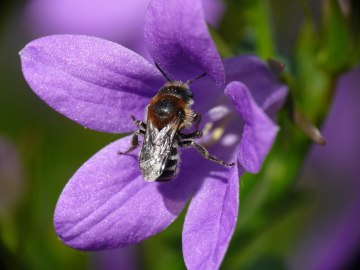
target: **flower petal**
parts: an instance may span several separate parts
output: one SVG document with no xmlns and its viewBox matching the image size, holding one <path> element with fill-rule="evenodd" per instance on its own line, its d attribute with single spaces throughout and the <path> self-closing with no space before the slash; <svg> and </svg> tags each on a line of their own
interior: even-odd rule
<svg viewBox="0 0 360 270">
<path fill-rule="evenodd" d="M 238 182 L 239 182 L 237 165 L 230 170 L 225 169 L 221 171 L 213 172 L 206 178 L 201 188 L 191 202 L 186 217 L 183 232 L 183 252 L 186 265 L 188 269 L 218 269 L 221 263 L 228 246 L 235 227 L 238 213 L 239 197 L 239 189 Z"/>
<path fill-rule="evenodd" d="M 224 68 L 220 57 L 208 31 L 203 12 L 200 0 L 184 0 L 180 1 L 174 0 L 151 0 L 145 18 L 145 36 L 150 54 L 153 58 L 168 74 L 175 77 L 171 79 L 183 80 L 184 81 L 206 72 L 219 86 L 224 84 L 225 79 Z"/>
<path fill-rule="evenodd" d="M 123 132 L 134 130 L 134 126 L 130 117 L 133 113 L 139 120 L 143 118 L 144 110 L 150 99 L 163 84 L 164 80 L 158 70 L 140 56 L 118 44 L 97 38 L 85 36 L 67 35 L 60 35 L 41 38 L 31 42 L 20 52 L 24 76 L 34 92 L 50 106 L 64 115 L 86 127 L 104 132 Z"/>
<path fill-rule="evenodd" d="M 233 82 L 228 84 L 225 90 L 225 93 L 233 103 L 237 112 L 243 119 L 245 123 L 243 131 L 242 139 L 239 146 L 238 158 L 241 165 L 248 171 L 252 173 L 258 172 L 261 168 L 262 164 L 274 141 L 278 130 L 277 126 L 255 102 L 248 88 L 243 84 L 239 82 Z"/>
<path fill-rule="evenodd" d="M 219 91 L 219 90 L 213 81 L 209 77 L 205 77 L 198 80 L 191 84 L 190 88 L 192 92 L 194 97 L 194 101 L 193 110 L 200 113 L 204 115 L 217 103 L 224 98 L 223 91 Z"/>
<path fill-rule="evenodd" d="M 272 73 L 269 70 L 263 61 L 254 56 L 246 55 L 248 56 L 242 56 L 231 58 L 224 60 L 224 64 L 227 77 L 227 83 L 234 81 L 240 81 L 245 84 L 250 91 L 254 99 L 261 108 L 266 111 L 269 116 L 273 117 L 280 107 L 281 108 L 285 100 L 288 90 L 286 86 L 279 83 Z"/>
<path fill-rule="evenodd" d="M 74 175 L 63 190 L 56 207 L 54 219 L 54 225 L 57 233 L 61 240 L 71 247 L 79 249 L 92 250 L 106 249 L 120 247 L 141 241 L 159 232 L 168 226 L 177 216 L 181 211 L 194 190 L 191 177 L 180 177 L 168 183 L 147 183 L 140 174 L 136 153 L 132 155 L 118 155 L 117 152 L 126 150 L 130 143 L 130 137 L 126 137 L 111 144 L 100 151 L 85 163 Z"/>
</svg>

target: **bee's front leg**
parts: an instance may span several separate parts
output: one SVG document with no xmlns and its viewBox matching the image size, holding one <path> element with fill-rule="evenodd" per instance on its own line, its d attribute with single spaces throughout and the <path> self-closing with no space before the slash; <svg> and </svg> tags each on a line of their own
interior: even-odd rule
<svg viewBox="0 0 360 270">
<path fill-rule="evenodd" d="M 128 150 L 127 150 L 124 152 L 119 151 L 118 154 L 121 155 L 127 154 L 132 151 L 136 148 L 138 147 L 138 137 L 139 135 L 143 135 L 145 134 L 145 130 L 140 129 L 138 130 L 134 133 L 132 138 L 131 141 L 131 145 Z"/>
<path fill-rule="evenodd" d="M 193 123 L 195 123 L 195 131 L 189 134 L 185 134 L 178 132 L 178 135 L 179 139 L 183 140 L 184 139 L 194 139 L 202 137 L 203 134 L 202 131 L 199 131 L 199 125 L 201 121 L 201 114 L 199 113 L 194 113 L 193 118 Z"/>
<path fill-rule="evenodd" d="M 146 124 L 142 121 L 136 119 L 134 115 L 131 115 L 131 119 L 134 121 L 135 125 L 139 127 L 139 129 L 134 133 L 131 141 L 131 145 L 128 150 L 127 150 L 124 152 L 119 151 L 118 154 L 122 155 L 123 154 L 127 154 L 135 149 L 138 145 L 138 136 L 140 135 L 144 135 L 146 131 Z"/>
<path fill-rule="evenodd" d="M 180 140 L 194 139 L 202 137 L 203 134 L 202 131 L 197 131 L 189 134 L 185 134 L 178 132 L 178 136 Z"/>
<path fill-rule="evenodd" d="M 131 119 L 133 120 L 135 125 L 139 127 L 141 129 L 145 131 L 147 126 L 146 125 L 143 121 L 137 120 L 134 115 L 131 115 Z"/>
</svg>

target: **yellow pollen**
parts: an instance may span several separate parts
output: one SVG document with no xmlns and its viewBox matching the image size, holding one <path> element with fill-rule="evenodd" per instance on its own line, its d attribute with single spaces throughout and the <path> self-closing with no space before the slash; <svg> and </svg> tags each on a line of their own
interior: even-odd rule
<svg viewBox="0 0 360 270">
<path fill-rule="evenodd" d="M 213 140 L 218 141 L 222 136 L 224 132 L 224 127 L 218 127 L 216 128 L 215 128 L 212 134 L 212 138 Z"/>
</svg>

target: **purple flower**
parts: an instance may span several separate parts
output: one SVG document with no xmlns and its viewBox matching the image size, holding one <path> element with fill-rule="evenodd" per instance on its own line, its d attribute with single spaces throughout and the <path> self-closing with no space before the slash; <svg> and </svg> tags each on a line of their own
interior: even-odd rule
<svg viewBox="0 0 360 270">
<path fill-rule="evenodd" d="M 25 180 L 24 172 L 21 160 L 14 145 L 11 141 L 4 137 L 0 136 L 0 218 L 1 218 L 9 214 L 19 200 L 23 192 Z"/>
<path fill-rule="evenodd" d="M 183 151 L 181 169 L 177 178 L 167 183 L 147 183 L 141 176 L 135 150 L 133 155 L 118 155 L 117 151 L 125 151 L 130 145 L 130 137 L 123 138 L 109 145 L 90 158 L 74 175 L 63 190 L 56 207 L 54 221 L 57 234 L 66 244 L 77 249 L 94 250 L 122 247 L 141 241 L 163 230 L 173 222 L 191 198 L 183 229 L 183 252 L 186 265 L 190 269 L 215 269 L 219 267 L 231 238 L 236 222 L 238 209 L 239 175 L 246 171 L 257 172 L 272 144 L 278 129 L 271 119 L 284 100 L 287 90 L 285 86 L 278 84 L 261 61 L 251 56 L 238 57 L 222 61 L 207 30 L 200 1 L 188 0 L 178 1 L 152 0 L 145 17 L 145 38 L 152 58 L 174 79 L 187 80 L 205 72 L 209 75 L 191 85 L 195 98 L 194 111 L 202 113 L 204 136 L 200 142 L 208 147 L 211 153 L 226 161 L 238 160 L 241 165 L 228 169 L 204 159 L 192 149 Z M 21 52 L 22 65 L 25 78 L 36 94 L 53 108 L 73 120 L 88 128 L 111 133 L 133 132 L 136 128 L 129 115 L 133 115 L 138 119 L 144 120 L 144 111 L 149 101 L 166 81 L 155 66 L 130 50 L 111 42 L 87 36 L 62 35 L 42 38 L 29 43 Z M 228 81 L 225 91 L 226 96 L 218 89 Z"/>
</svg>

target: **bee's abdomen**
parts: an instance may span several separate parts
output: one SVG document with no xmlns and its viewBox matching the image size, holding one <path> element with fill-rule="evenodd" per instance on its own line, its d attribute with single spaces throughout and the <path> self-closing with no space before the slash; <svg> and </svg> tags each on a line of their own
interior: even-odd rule
<svg viewBox="0 0 360 270">
<path fill-rule="evenodd" d="M 180 158 L 178 153 L 177 144 L 173 145 L 171 149 L 171 153 L 168 160 L 167 160 L 164 171 L 163 172 L 157 180 L 158 181 L 168 181 L 175 177 L 177 175 L 179 167 Z"/>
</svg>

